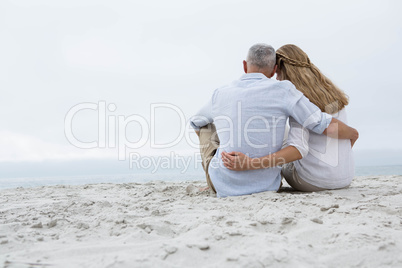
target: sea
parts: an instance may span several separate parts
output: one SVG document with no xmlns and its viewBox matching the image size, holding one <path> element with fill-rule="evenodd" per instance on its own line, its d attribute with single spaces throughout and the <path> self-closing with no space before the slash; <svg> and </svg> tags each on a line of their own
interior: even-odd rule
<svg viewBox="0 0 402 268">
<path fill-rule="evenodd" d="M 204 173 L 201 167 L 197 169 L 192 169 L 185 172 L 179 169 L 172 169 L 154 172 L 151 170 L 138 170 L 125 174 L 90 175 L 76 176 L 60 176 L 34 177 L 0 178 L 0 189 L 6 189 L 22 187 L 24 188 L 57 185 L 80 185 L 87 184 L 110 183 L 144 183 L 152 181 L 160 181 L 183 182 L 200 181 L 204 180 Z M 355 169 L 355 176 L 369 176 L 394 175 L 402 175 L 402 165 L 395 165 L 393 166 L 357 166 Z"/>
</svg>

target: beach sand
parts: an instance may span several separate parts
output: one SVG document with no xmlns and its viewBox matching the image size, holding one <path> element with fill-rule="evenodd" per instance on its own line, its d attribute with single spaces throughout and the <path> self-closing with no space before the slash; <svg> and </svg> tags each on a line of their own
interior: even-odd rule
<svg viewBox="0 0 402 268">
<path fill-rule="evenodd" d="M 0 267 L 89 267 L 270 267 L 402 267 L 402 176 L 378 176 L 374 177 L 356 177 L 351 186 L 347 189 L 309 193 L 294 192 L 288 187 L 280 192 L 265 192 L 241 197 L 216 198 L 208 192 L 198 193 L 196 188 L 205 186 L 206 182 L 166 182 L 158 181 L 142 184 L 135 183 L 123 184 L 100 184 L 73 186 L 50 186 L 35 188 L 19 188 L 0 191 Z"/>
</svg>

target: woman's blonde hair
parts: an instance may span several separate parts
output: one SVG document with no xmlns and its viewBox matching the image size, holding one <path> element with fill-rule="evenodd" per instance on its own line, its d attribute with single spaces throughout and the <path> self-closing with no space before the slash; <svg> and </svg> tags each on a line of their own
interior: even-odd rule
<svg viewBox="0 0 402 268">
<path fill-rule="evenodd" d="M 283 46 L 276 51 L 276 61 L 281 78 L 282 79 L 291 81 L 296 87 L 300 91 L 313 103 L 319 107 L 324 112 L 332 114 L 342 110 L 348 103 L 348 96 L 328 79 L 315 65 L 311 63 L 309 58 L 305 52 L 295 45 L 289 44 Z"/>
</svg>

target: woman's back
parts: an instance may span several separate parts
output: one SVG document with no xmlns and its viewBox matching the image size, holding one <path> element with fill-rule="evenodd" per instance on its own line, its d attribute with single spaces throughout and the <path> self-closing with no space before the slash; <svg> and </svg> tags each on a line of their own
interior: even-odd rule
<svg viewBox="0 0 402 268">
<path fill-rule="evenodd" d="M 333 189 L 346 187 L 350 184 L 354 176 L 354 162 L 352 149 L 350 140 L 340 139 L 332 139 L 323 134 L 317 134 L 306 129 L 292 119 L 290 119 L 290 130 L 287 144 L 297 147 L 304 155 L 303 158 L 294 162 L 294 166 L 299 176 L 308 183 L 315 186 L 326 189 Z M 333 114 L 333 117 L 347 124 L 346 112 L 343 108 L 340 112 Z"/>
</svg>

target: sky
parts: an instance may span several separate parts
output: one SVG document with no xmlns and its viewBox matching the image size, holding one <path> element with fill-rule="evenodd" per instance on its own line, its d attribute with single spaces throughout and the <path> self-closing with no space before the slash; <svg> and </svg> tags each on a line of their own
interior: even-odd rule
<svg viewBox="0 0 402 268">
<path fill-rule="evenodd" d="M 129 152 L 136 152 L 144 155 L 190 154 L 197 151 L 195 135 L 186 130 L 184 134 L 181 126 L 207 102 L 215 89 L 238 78 L 243 74 L 242 63 L 249 47 L 256 43 L 267 43 L 277 48 L 285 44 L 296 44 L 306 52 L 313 63 L 349 95 L 348 124 L 359 130 L 360 138 L 354 148 L 359 164 L 402 164 L 402 125 L 399 116 L 402 112 L 400 76 L 402 57 L 402 32 L 401 1 L 238 1 L 84 1 L 23 1 L 0 1 L 0 88 L 2 95 L 0 99 L 1 124 L 0 129 L 0 177 L 29 175 L 30 167 L 37 165 L 44 168 L 35 171 L 39 177 L 51 163 L 101 163 L 102 167 L 117 165 L 118 158 Z M 142 147 L 125 150 L 125 145 L 142 143 Z M 84 142 L 88 149 L 76 148 Z M 172 143 L 167 149 L 157 145 Z M 70 139 L 68 133 L 73 133 L 75 142 Z M 68 174 L 61 166 L 59 172 Z M 79 107 L 86 108 L 74 113 Z"/>
</svg>

